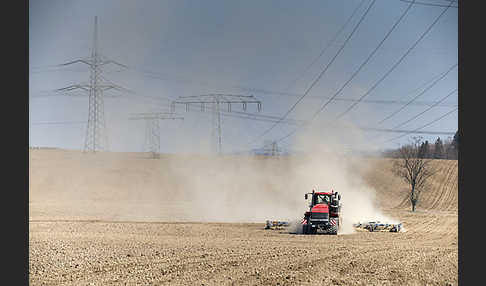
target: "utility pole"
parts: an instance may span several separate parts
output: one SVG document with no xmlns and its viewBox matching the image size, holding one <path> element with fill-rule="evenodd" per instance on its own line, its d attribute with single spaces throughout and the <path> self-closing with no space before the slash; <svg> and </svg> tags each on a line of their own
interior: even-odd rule
<svg viewBox="0 0 486 286">
<path fill-rule="evenodd" d="M 227 105 L 227 111 L 231 113 L 231 104 L 241 104 L 244 112 L 247 108 L 247 104 L 257 104 L 258 113 L 260 112 L 262 107 L 261 101 L 257 100 L 253 95 L 247 96 L 243 95 L 221 94 L 204 94 L 206 95 L 188 96 L 180 96 L 179 100 L 171 102 L 171 110 L 174 111 L 176 104 L 184 104 L 186 107 L 186 111 L 189 111 L 190 104 L 201 104 L 201 111 L 205 111 L 206 105 L 210 105 L 212 114 L 211 123 L 211 136 L 213 152 L 220 154 L 222 153 L 222 128 L 221 105 Z"/>
<path fill-rule="evenodd" d="M 277 142 L 275 141 L 272 142 L 271 156 L 277 156 L 279 154 L 279 150 L 277 144 Z"/>
<path fill-rule="evenodd" d="M 265 140 L 262 150 L 262 152 L 266 155 L 272 156 L 276 156 L 280 154 L 281 150 L 279 148 L 277 144 L 277 141 Z"/>
<path fill-rule="evenodd" d="M 159 120 L 169 120 L 167 119 L 175 120 L 179 119 L 183 120 L 183 117 L 179 117 L 175 114 L 171 112 L 151 112 L 149 113 L 138 113 L 131 115 L 133 116 L 128 119 L 133 120 L 145 120 L 146 124 L 145 141 L 146 147 L 150 153 L 153 159 L 160 159 L 160 131 Z"/>
<path fill-rule="evenodd" d="M 104 97 L 116 97 L 113 95 L 108 96 L 103 92 L 112 88 L 119 91 L 128 91 L 128 90 L 105 79 L 102 74 L 102 67 L 107 64 L 115 64 L 127 68 L 127 66 L 109 59 L 99 53 L 98 38 L 98 19 L 95 15 L 94 22 L 93 45 L 90 57 L 76 60 L 66 63 L 60 65 L 63 66 L 79 63 L 87 64 L 90 69 L 90 76 L 88 84 L 84 83 L 76 84 L 55 90 L 58 92 L 68 92 L 73 90 L 80 89 L 89 93 L 88 121 L 84 147 L 84 152 L 108 151 L 108 139 L 104 114 Z"/>
</svg>

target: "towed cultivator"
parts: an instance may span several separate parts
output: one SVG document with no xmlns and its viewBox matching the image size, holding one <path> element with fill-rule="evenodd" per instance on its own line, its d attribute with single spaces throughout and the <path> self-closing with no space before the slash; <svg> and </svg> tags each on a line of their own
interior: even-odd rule
<svg viewBox="0 0 486 286">
<path fill-rule="evenodd" d="M 266 223 L 265 229 L 281 229 L 289 226 L 289 222 L 285 221 L 275 221 L 267 220 Z"/>
<path fill-rule="evenodd" d="M 402 223 L 395 224 L 383 223 L 377 221 L 375 222 L 370 222 L 358 223 L 353 225 L 356 229 L 361 230 L 366 230 L 370 232 L 378 231 L 399 232 L 401 231 L 402 227 Z"/>
</svg>

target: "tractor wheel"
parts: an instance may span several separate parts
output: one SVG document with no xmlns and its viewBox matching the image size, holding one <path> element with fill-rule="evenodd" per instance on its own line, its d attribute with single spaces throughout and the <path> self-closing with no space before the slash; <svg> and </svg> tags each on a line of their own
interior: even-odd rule
<svg viewBox="0 0 486 286">
<path fill-rule="evenodd" d="M 314 228 L 310 227 L 310 234 L 316 234 L 317 232 L 317 228 Z"/>
<path fill-rule="evenodd" d="M 338 229 L 336 225 L 332 226 L 329 230 L 328 233 L 332 235 L 337 235 Z"/>
<path fill-rule="evenodd" d="M 310 234 L 315 234 L 315 229 L 313 228 L 312 227 L 310 224 L 305 224 L 303 227 L 303 234 L 309 235 Z"/>
</svg>

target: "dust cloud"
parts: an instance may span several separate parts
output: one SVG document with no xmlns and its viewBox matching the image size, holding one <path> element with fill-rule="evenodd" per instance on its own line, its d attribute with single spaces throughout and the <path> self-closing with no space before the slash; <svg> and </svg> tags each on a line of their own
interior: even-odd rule
<svg viewBox="0 0 486 286">
<path fill-rule="evenodd" d="M 339 134 L 333 129 L 311 128 L 296 137 L 294 144 L 300 152 L 289 156 L 264 156 L 230 155 L 215 156 L 199 153 L 161 154 L 160 160 L 149 159 L 147 153 L 118 153 L 114 152 L 89 154 L 73 151 L 32 151 L 30 163 L 30 185 L 31 211 L 45 215 L 56 211 L 66 212 L 71 217 L 81 218 L 133 221 L 185 221 L 208 222 L 263 222 L 270 220 L 300 221 L 308 207 L 308 201 L 304 201 L 304 194 L 313 190 L 339 192 L 341 196 L 343 225 L 340 233 L 353 233 L 352 224 L 359 221 L 374 220 L 394 222 L 381 213 L 376 203 L 375 191 L 363 181 L 363 175 L 367 167 L 362 157 L 344 148 L 342 142 L 356 142 L 361 141 L 359 131 L 348 128 Z M 47 209 L 36 209 L 36 202 L 49 200 Z"/>
</svg>

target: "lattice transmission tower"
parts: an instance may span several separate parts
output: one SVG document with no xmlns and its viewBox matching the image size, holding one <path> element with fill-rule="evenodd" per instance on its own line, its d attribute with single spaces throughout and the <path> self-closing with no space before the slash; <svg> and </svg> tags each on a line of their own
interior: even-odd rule
<svg viewBox="0 0 486 286">
<path fill-rule="evenodd" d="M 231 112 L 231 108 L 232 104 L 242 104 L 243 111 L 246 111 L 248 104 L 257 104 L 257 109 L 260 113 L 263 104 L 252 95 L 247 96 L 245 95 L 221 94 L 204 94 L 206 95 L 188 96 L 179 96 L 179 100 L 173 101 L 171 103 L 171 110 L 174 111 L 176 104 L 184 104 L 186 107 L 186 111 L 189 111 L 189 106 L 192 104 L 199 104 L 202 112 L 206 110 L 206 105 L 209 105 L 212 114 L 211 123 L 211 141 L 212 151 L 215 153 L 222 154 L 222 128 L 221 105 L 227 105 L 227 112 Z"/>
<path fill-rule="evenodd" d="M 80 89 L 88 92 L 89 99 L 88 114 L 88 119 L 84 147 L 84 152 L 108 151 L 108 138 L 106 129 L 106 125 L 104 113 L 104 97 L 115 97 L 120 95 L 110 95 L 104 94 L 104 91 L 112 89 L 120 91 L 128 91 L 128 90 L 105 79 L 102 74 L 102 66 L 109 64 L 114 64 L 126 68 L 127 66 L 110 59 L 100 53 L 98 44 L 98 20 L 96 15 L 94 21 L 94 30 L 92 51 L 90 57 L 79 59 L 59 65 L 63 66 L 81 63 L 88 65 L 90 72 L 89 83 L 81 83 L 72 85 L 55 90 L 58 92 L 68 92 L 74 90 Z"/>
<path fill-rule="evenodd" d="M 145 151 L 148 151 L 151 155 L 152 158 L 156 159 L 160 158 L 160 129 L 159 120 L 169 120 L 167 119 L 175 120 L 183 120 L 184 118 L 176 115 L 175 113 L 169 112 L 151 112 L 147 113 L 137 113 L 132 115 L 129 119 L 132 120 L 145 120 L 146 125 L 145 132 Z"/>
<path fill-rule="evenodd" d="M 265 140 L 264 144 L 263 149 L 262 149 L 265 155 L 272 156 L 278 156 L 281 154 L 282 150 L 278 147 L 277 142 L 278 141 Z"/>
</svg>

